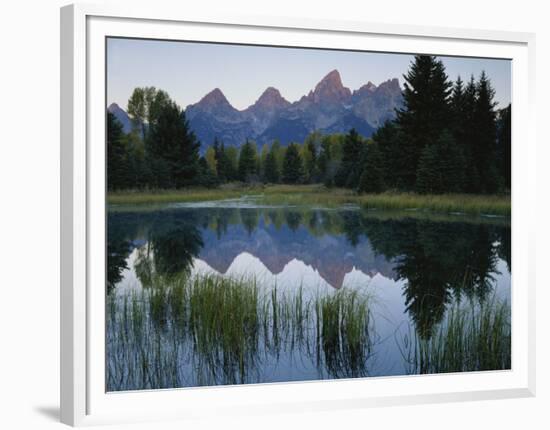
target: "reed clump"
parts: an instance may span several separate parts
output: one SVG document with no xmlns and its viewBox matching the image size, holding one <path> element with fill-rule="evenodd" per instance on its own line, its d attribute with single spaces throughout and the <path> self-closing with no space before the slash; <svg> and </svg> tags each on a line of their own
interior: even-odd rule
<svg viewBox="0 0 550 430">
<path fill-rule="evenodd" d="M 368 296 L 361 295 L 356 290 L 339 290 L 336 294 L 318 298 L 318 302 L 316 307 L 318 320 L 317 327 L 320 327 L 320 341 L 328 370 L 331 374 L 343 377 L 358 377 L 367 375 L 366 365 L 368 356 L 371 350 L 371 346 L 369 307 L 369 301 Z"/>
<path fill-rule="evenodd" d="M 493 370 L 503 370 L 511 368 L 511 337 L 510 306 L 505 302 L 500 302 L 493 300 L 476 306 L 472 305 L 466 306 L 453 305 L 447 312 L 446 318 L 434 331 L 430 339 L 423 339 L 416 335 L 412 335 L 412 345 L 405 345 L 406 359 L 410 366 L 409 372 L 413 374 L 438 373 Z"/>
</svg>

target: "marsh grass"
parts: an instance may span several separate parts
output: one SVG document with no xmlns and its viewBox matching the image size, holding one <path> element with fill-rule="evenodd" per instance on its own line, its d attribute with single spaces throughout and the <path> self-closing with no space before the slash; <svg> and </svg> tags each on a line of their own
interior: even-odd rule
<svg viewBox="0 0 550 430">
<path fill-rule="evenodd" d="M 511 369 L 511 339 L 510 306 L 505 302 L 499 302 L 494 299 L 479 305 L 470 304 L 466 306 L 454 305 L 448 309 L 445 320 L 434 331 L 433 335 L 428 339 L 422 339 L 414 334 L 404 339 L 402 352 L 409 366 L 409 373 L 413 374 L 438 373 Z"/>
<path fill-rule="evenodd" d="M 340 377 L 358 377 L 367 375 L 367 359 L 371 349 L 371 339 L 369 331 L 369 299 L 356 291 L 342 289 L 335 294 L 318 298 L 318 304 L 316 308 L 318 321 L 316 325 L 320 330 L 319 340 L 321 344 L 327 368 L 330 374 Z"/>
<path fill-rule="evenodd" d="M 425 210 L 440 213 L 461 213 L 477 215 L 487 215 L 510 216 L 511 212 L 511 200 L 509 195 L 479 195 L 457 194 L 427 195 L 421 195 L 414 193 L 384 193 L 380 194 L 371 194 L 358 196 L 359 204 L 366 209 L 389 210 Z"/>
<path fill-rule="evenodd" d="M 262 362 L 276 363 L 281 356 L 292 357 L 294 353 L 309 360 L 318 370 L 320 377 L 345 377 L 366 376 L 369 357 L 373 341 L 368 295 L 345 289 L 327 295 L 307 296 L 299 285 L 293 290 L 280 291 L 276 285 L 268 290 L 259 287 L 254 278 L 233 279 L 214 275 L 200 275 L 192 277 L 182 275 L 166 277 L 154 275 L 150 286 L 137 292 L 112 294 L 108 297 L 107 356 L 107 391 L 262 382 Z"/>
<path fill-rule="evenodd" d="M 107 390 L 111 391 L 262 382 L 266 381 L 265 370 L 278 365 L 279 361 L 306 360 L 318 373 L 319 378 L 344 378 L 368 376 L 371 359 L 377 339 L 371 310 L 373 298 L 359 290 L 345 288 L 324 294 L 306 294 L 300 285 L 291 290 L 258 285 L 254 278 L 227 278 L 215 275 L 180 275 L 167 277 L 154 274 L 150 286 L 137 291 L 113 293 L 108 297 L 107 354 Z M 511 333 L 509 304 L 492 299 L 478 304 L 467 303 L 450 305 L 442 322 L 433 329 L 430 338 L 420 337 L 412 326 L 409 334 L 401 339 L 400 346 L 407 373 L 419 374 L 509 369 L 511 364 Z"/>
<path fill-rule="evenodd" d="M 438 213 L 462 213 L 474 215 L 486 215 L 511 216 L 511 199 L 509 195 L 476 195 L 460 194 L 422 195 L 414 193 L 392 192 L 377 194 L 358 194 L 352 190 L 337 188 L 327 188 L 321 185 L 256 185 L 228 184 L 222 187 L 213 189 L 193 188 L 182 190 L 108 192 L 107 201 L 110 205 L 122 205 L 127 206 L 148 204 L 153 206 L 171 203 L 214 201 L 249 197 L 254 199 L 257 204 L 291 206 L 312 206 L 332 208 L 353 205 L 368 209 L 400 211 L 428 211 Z"/>
</svg>

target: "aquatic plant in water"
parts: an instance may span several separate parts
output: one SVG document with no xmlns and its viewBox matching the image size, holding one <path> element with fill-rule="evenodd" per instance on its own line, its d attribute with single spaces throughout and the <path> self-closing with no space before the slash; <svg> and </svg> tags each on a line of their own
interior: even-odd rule
<svg viewBox="0 0 550 430">
<path fill-rule="evenodd" d="M 510 307 L 507 302 L 499 301 L 494 298 L 477 304 L 469 303 L 464 305 L 456 304 L 450 306 L 444 319 L 434 330 L 432 335 L 427 339 L 419 336 L 416 331 L 402 340 L 402 352 L 410 374 L 442 373 L 491 370 L 502 370 L 511 368 L 511 332 Z"/>
<path fill-rule="evenodd" d="M 292 291 L 261 287 L 254 278 L 235 279 L 212 275 L 191 276 L 185 273 L 175 276 L 168 276 L 152 273 L 148 287 L 129 293 L 111 294 L 108 298 L 107 345 L 107 387 L 109 391 L 225 384 L 237 384 L 266 381 L 262 371 L 262 363 L 276 363 L 281 356 L 296 356 L 310 360 L 317 367 L 320 378 L 334 378 L 366 376 L 373 339 L 369 296 L 359 291 L 343 289 L 330 294 L 310 296 L 305 294 L 301 286 Z"/>
</svg>

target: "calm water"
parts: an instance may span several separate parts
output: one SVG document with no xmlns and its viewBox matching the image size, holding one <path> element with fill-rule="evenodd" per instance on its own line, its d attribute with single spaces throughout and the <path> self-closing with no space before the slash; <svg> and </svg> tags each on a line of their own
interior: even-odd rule
<svg viewBox="0 0 550 430">
<path fill-rule="evenodd" d="M 242 207 L 238 204 L 182 206 L 149 211 L 109 210 L 108 217 L 107 391 L 206 385 L 292 381 L 364 376 L 388 376 L 422 372 L 410 359 L 413 340 L 428 341 L 444 322 L 449 308 L 460 303 L 469 306 L 510 300 L 511 247 L 509 222 L 501 219 L 450 217 L 424 217 L 363 212 L 352 208 L 344 210 Z M 191 304 L 190 294 L 162 296 L 163 283 L 182 277 L 187 280 L 221 276 L 232 279 L 252 280 L 261 297 L 291 299 L 290 312 L 277 314 L 282 321 L 269 317 L 249 335 L 247 325 L 245 341 L 221 330 L 220 338 L 203 341 L 189 323 L 195 311 L 208 304 Z M 332 337 L 315 316 L 320 298 L 334 297 L 341 291 L 357 291 L 358 297 L 368 297 L 369 309 L 364 336 L 356 341 L 347 341 L 341 331 Z M 183 301 L 189 315 L 180 326 L 172 316 L 179 308 L 178 300 Z M 269 313 L 269 309 L 259 309 L 258 314 Z M 227 337 L 233 344 L 224 343 Z M 298 310 L 305 309 L 305 317 Z"/>
</svg>

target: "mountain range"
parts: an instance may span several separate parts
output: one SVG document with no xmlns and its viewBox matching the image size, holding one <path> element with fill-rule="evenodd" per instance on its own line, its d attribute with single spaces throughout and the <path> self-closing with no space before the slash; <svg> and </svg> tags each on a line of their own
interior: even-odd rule
<svg viewBox="0 0 550 430">
<path fill-rule="evenodd" d="M 216 137 L 227 146 L 240 146 L 248 139 L 255 141 L 259 146 L 277 139 L 285 145 L 292 141 L 301 142 L 312 132 L 317 130 L 323 133 L 344 133 L 354 128 L 365 137 L 370 136 L 384 121 L 395 118 L 395 110 L 403 107 L 403 97 L 398 78 L 390 79 L 377 86 L 370 82 L 353 91 L 343 85 L 339 72 L 335 69 L 329 73 L 306 95 L 292 103 L 285 99 L 276 88 L 268 87 L 261 95 L 255 103 L 243 110 L 239 110 L 232 106 L 220 89 L 216 88 L 207 94 L 199 101 L 186 107 L 185 112 L 191 128 L 204 146 L 211 145 Z M 122 124 L 125 132 L 131 130 L 131 122 L 126 112 L 114 102 L 108 108 Z"/>
</svg>

